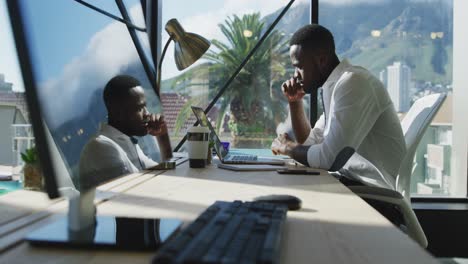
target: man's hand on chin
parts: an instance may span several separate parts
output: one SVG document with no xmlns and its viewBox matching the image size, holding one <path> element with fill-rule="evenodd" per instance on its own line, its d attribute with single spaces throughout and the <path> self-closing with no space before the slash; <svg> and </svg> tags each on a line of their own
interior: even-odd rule
<svg viewBox="0 0 468 264">
<path fill-rule="evenodd" d="M 302 81 L 302 77 L 298 76 L 299 77 L 293 77 L 286 81 L 282 84 L 281 89 L 284 95 L 287 99 L 289 103 L 293 103 L 295 102 L 302 101 L 302 100 L 305 95 L 305 93 Z"/>
<path fill-rule="evenodd" d="M 163 115 L 157 114 L 151 114 L 149 118 L 149 121 L 147 127 L 148 134 L 155 136 L 160 136 L 168 133 L 167 126 L 164 120 L 164 119 Z"/>
<path fill-rule="evenodd" d="M 279 135 L 272 143 L 271 148 L 271 149 L 274 155 L 284 155 L 291 156 L 292 152 L 292 150 L 299 144 L 291 140 L 287 133 Z"/>
</svg>

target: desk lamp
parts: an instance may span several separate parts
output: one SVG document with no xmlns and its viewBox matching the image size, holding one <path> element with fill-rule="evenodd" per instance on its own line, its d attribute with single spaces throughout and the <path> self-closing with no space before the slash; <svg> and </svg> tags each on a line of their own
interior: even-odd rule
<svg viewBox="0 0 468 264">
<path fill-rule="evenodd" d="M 171 41 L 173 40 L 175 45 L 174 48 L 174 55 L 176 63 L 178 70 L 182 70 L 190 66 L 202 56 L 208 49 L 210 45 L 210 42 L 202 36 L 192 33 L 186 32 L 176 19 L 170 19 L 166 24 L 165 29 L 170 36 L 164 47 L 158 64 L 157 73 L 157 89 L 159 94 L 160 90 L 161 72 L 162 61 L 163 61 L 166 51 Z"/>
<path fill-rule="evenodd" d="M 178 70 L 182 70 L 190 66 L 202 56 L 208 49 L 210 45 L 210 42 L 201 36 L 193 33 L 186 32 L 176 19 L 171 19 L 166 24 L 165 28 L 170 37 L 169 38 L 164 47 L 157 66 L 156 93 L 160 97 L 161 83 L 161 69 L 163 60 L 168 47 L 171 41 L 173 40 L 175 45 L 174 48 L 174 56 Z M 167 134 L 159 137 L 158 141 L 163 159 L 168 159 L 172 157 L 172 150 L 170 143 L 169 137 Z M 154 38 L 154 32 L 151 27 L 154 22 L 151 18 L 157 18 L 151 12 L 146 16 L 150 19 L 147 20 L 148 34 L 151 43 L 155 43 L 152 41 Z M 153 58 L 153 62 L 156 63 L 156 57 L 155 59 L 156 51 L 155 46 L 151 47 Z M 148 10 L 153 11 L 154 9 L 150 7 Z M 150 1 L 149 4 L 154 3 Z"/>
</svg>

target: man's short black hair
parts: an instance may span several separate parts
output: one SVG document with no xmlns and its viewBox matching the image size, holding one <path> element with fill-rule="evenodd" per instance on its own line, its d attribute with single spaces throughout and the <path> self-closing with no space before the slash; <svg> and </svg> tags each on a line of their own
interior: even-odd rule
<svg viewBox="0 0 468 264">
<path fill-rule="evenodd" d="M 335 52 L 334 38 L 331 32 L 326 28 L 320 25 L 316 24 L 310 24 L 301 28 L 294 33 L 290 40 L 290 46 L 299 45 L 303 49 L 311 51 L 323 51 L 333 53 Z"/>
<path fill-rule="evenodd" d="M 113 102 L 119 101 L 128 97 L 130 89 L 135 88 L 133 87 L 141 86 L 141 83 L 135 78 L 131 76 L 127 75 L 117 75 L 110 80 L 106 85 L 103 92 L 103 99 L 107 109 L 109 110 L 109 108 Z"/>
</svg>

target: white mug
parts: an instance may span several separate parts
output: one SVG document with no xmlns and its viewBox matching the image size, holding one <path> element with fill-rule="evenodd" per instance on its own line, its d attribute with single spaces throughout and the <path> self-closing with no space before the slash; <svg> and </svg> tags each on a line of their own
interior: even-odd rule
<svg viewBox="0 0 468 264">
<path fill-rule="evenodd" d="M 189 160 L 189 164 L 191 168 L 204 168 L 206 164 L 206 158 L 207 160 L 209 142 L 210 130 L 206 127 L 197 126 L 197 127 L 190 127 L 187 133 L 188 154 Z"/>
</svg>

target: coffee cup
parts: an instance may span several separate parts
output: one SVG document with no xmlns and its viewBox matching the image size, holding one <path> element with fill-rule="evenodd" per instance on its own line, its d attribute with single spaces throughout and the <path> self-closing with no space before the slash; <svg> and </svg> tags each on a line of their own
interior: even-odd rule
<svg viewBox="0 0 468 264">
<path fill-rule="evenodd" d="M 210 131 L 207 127 L 196 126 L 198 127 L 190 127 L 187 133 L 187 138 L 189 165 L 192 168 L 205 168 L 208 151 Z"/>
</svg>

